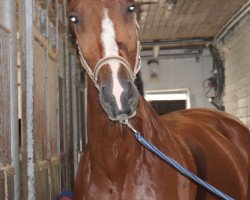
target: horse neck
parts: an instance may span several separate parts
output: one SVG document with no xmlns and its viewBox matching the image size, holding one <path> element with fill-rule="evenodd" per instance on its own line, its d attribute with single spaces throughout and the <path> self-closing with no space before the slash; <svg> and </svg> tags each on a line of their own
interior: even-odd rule
<svg viewBox="0 0 250 200">
<path fill-rule="evenodd" d="M 87 115 L 88 123 L 88 140 L 89 150 L 94 153 L 91 155 L 96 158 L 102 160 L 101 156 L 105 156 L 105 152 L 107 154 L 108 158 L 112 157 L 116 160 L 120 158 L 124 163 L 125 161 L 124 157 L 120 157 L 120 155 L 126 156 L 129 151 L 136 151 L 135 149 L 141 147 L 135 139 L 131 131 L 122 125 L 117 122 L 111 122 L 102 108 L 99 102 L 98 90 L 94 86 L 92 83 L 88 85 L 88 117 Z M 174 143 L 172 137 L 168 131 L 160 122 L 159 118 L 153 110 L 144 99 L 140 96 L 139 100 L 137 116 L 133 119 L 130 120 L 131 122 L 138 131 L 142 133 L 144 137 L 157 143 L 161 140 L 165 140 L 167 139 L 170 143 Z M 117 152 L 119 154 L 117 158 L 116 156 Z"/>
<path fill-rule="evenodd" d="M 88 88 L 88 147 L 90 163 L 94 166 L 96 171 L 109 178 L 113 182 L 117 182 L 117 185 L 123 185 L 127 171 L 128 166 L 132 166 L 137 162 L 141 163 L 144 156 L 142 156 L 147 150 L 140 145 L 136 140 L 132 132 L 122 125 L 117 122 L 112 122 L 110 121 L 100 105 L 97 90 L 91 83 Z M 169 155 L 173 155 L 177 153 L 174 147 L 174 141 L 168 132 L 159 121 L 158 117 L 152 109 L 142 97 L 139 97 L 138 114 L 134 118 L 130 120 L 136 129 L 146 138 L 151 141 Z M 167 143 L 167 146 L 162 144 Z"/>
<path fill-rule="evenodd" d="M 97 152 L 101 154 L 105 152 L 106 148 L 108 149 L 112 148 L 116 151 L 116 148 L 120 148 L 119 153 L 123 150 L 124 145 L 124 141 L 131 139 L 132 141 L 132 134 L 127 129 L 117 122 L 112 122 L 104 111 L 99 101 L 99 96 L 98 91 L 90 81 L 88 87 L 88 104 L 87 108 L 88 110 L 87 115 L 88 125 L 88 144 L 90 152 L 95 152 L 92 156 L 97 159 L 101 159 L 100 154 L 96 154 Z M 116 152 L 111 153 L 113 154 Z"/>
</svg>

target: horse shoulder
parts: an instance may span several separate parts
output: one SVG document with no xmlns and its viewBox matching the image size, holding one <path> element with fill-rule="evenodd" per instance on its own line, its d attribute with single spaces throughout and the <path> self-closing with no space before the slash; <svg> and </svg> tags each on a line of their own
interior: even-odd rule
<svg viewBox="0 0 250 200">
<path fill-rule="evenodd" d="M 184 111 L 175 113 L 175 114 L 169 116 L 171 119 L 172 117 L 175 119 L 181 118 L 183 120 L 189 120 L 199 124 L 203 126 L 211 127 L 213 129 L 217 130 L 219 134 L 220 134 L 227 138 L 244 156 L 247 161 L 248 164 L 250 164 L 250 132 L 248 128 L 239 120 L 230 114 L 221 111 L 210 109 L 189 109 Z"/>
<path fill-rule="evenodd" d="M 244 199 L 247 189 L 249 174 L 249 160 L 250 150 L 249 146 L 250 138 L 249 130 L 238 120 L 234 117 L 224 112 L 216 111 L 209 109 L 190 109 L 169 114 L 162 117 L 165 121 L 170 122 L 172 125 L 173 134 L 179 135 L 176 138 L 181 138 L 191 151 L 197 168 L 197 174 L 202 165 L 206 170 L 205 174 L 203 170 L 203 176 L 207 173 L 221 173 L 220 175 L 226 177 L 224 165 L 228 165 L 227 169 L 228 173 L 233 175 L 227 175 L 235 184 L 235 191 L 237 190 L 241 192 L 233 192 L 232 195 L 237 197 L 237 199 Z M 229 192 L 231 192 L 229 188 L 234 186 L 227 183 L 222 183 L 229 185 L 225 186 Z M 203 162 L 198 159 L 201 156 L 203 157 Z M 231 174 L 233 170 L 235 173 Z M 216 177 L 214 181 L 216 184 Z M 217 162 L 215 166 L 215 161 Z"/>
</svg>

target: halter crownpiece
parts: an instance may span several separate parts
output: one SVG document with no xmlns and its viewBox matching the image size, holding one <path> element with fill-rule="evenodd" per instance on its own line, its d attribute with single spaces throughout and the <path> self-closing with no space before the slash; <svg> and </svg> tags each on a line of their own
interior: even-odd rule
<svg viewBox="0 0 250 200">
<path fill-rule="evenodd" d="M 140 48 L 141 50 L 139 39 L 137 42 L 137 47 L 136 60 L 134 70 L 132 70 L 130 65 L 127 60 L 120 56 L 114 55 L 116 56 L 110 56 L 104 57 L 98 61 L 93 71 L 91 68 L 88 64 L 82 53 L 80 48 L 78 44 L 78 49 L 80 57 L 80 60 L 82 65 L 85 69 L 87 73 L 91 79 L 94 83 L 96 88 L 99 90 L 98 80 L 98 76 L 100 71 L 102 67 L 106 65 L 111 61 L 115 61 L 121 64 L 129 71 L 130 77 L 133 81 L 135 80 L 136 76 L 139 71 L 141 67 Z"/>
</svg>

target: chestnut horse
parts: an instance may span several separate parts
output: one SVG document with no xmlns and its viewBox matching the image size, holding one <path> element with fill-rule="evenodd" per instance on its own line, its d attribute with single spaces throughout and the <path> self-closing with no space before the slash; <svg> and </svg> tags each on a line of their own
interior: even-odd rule
<svg viewBox="0 0 250 200">
<path fill-rule="evenodd" d="M 134 83 L 135 76 L 140 67 L 139 56 L 139 47 L 135 14 L 135 5 L 133 0 L 72 0 L 70 4 L 69 17 L 73 24 L 77 39 L 82 63 L 89 75 L 88 86 L 88 110 L 87 114 L 88 128 L 88 143 L 79 164 L 79 168 L 74 186 L 74 200 L 189 200 L 218 199 L 201 187 L 180 174 L 138 143 L 131 132 L 119 122 L 128 119 L 133 126 L 155 145 L 169 156 L 212 185 L 238 200 L 249 200 L 249 174 L 250 134 L 248 129 L 239 121 L 230 115 L 223 112 L 205 109 L 193 109 L 176 112 L 159 118 L 146 101 L 139 94 Z"/>
</svg>

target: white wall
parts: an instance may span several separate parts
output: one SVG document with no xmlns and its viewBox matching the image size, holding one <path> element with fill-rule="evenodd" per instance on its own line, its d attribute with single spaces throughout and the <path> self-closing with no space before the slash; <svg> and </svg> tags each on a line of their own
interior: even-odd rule
<svg viewBox="0 0 250 200">
<path fill-rule="evenodd" d="M 226 111 L 231 113 L 237 117 L 242 121 L 250 128 L 250 15 L 248 18 L 243 20 L 234 30 L 231 34 L 226 37 L 225 42 L 220 48 L 223 54 L 225 61 L 225 89 L 224 102 Z"/>
<path fill-rule="evenodd" d="M 205 52 L 200 58 L 199 64 L 197 63 L 194 57 L 190 58 L 166 59 L 159 59 L 159 79 L 157 82 L 151 81 L 150 76 L 150 71 L 148 66 L 147 61 L 143 60 L 143 64 L 142 71 L 143 78 L 145 91 L 163 90 L 172 89 L 188 89 L 190 93 L 190 101 L 191 107 L 213 107 L 208 101 L 205 97 L 205 91 L 202 85 L 204 81 L 211 76 L 211 73 L 213 64 L 212 58 L 208 52 Z"/>
</svg>

